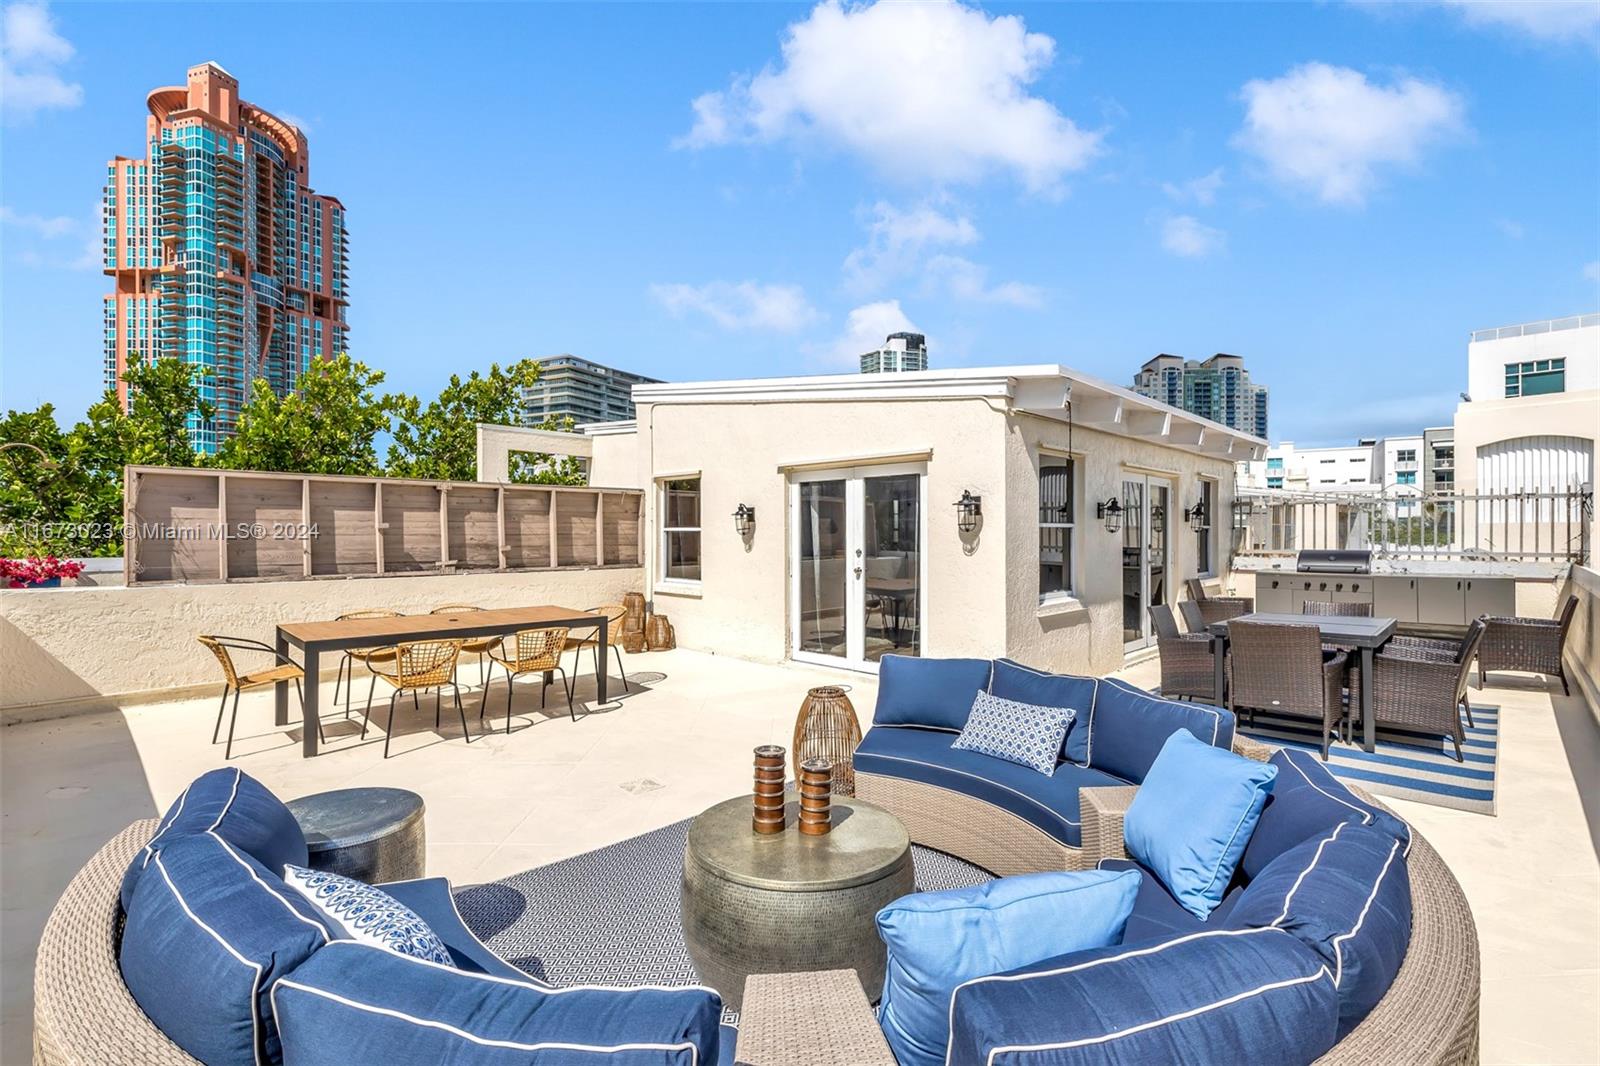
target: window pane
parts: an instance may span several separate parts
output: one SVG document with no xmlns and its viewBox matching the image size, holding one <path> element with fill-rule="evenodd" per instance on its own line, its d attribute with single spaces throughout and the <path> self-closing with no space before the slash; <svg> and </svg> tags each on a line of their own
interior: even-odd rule
<svg viewBox="0 0 1600 1066">
<path fill-rule="evenodd" d="M 1040 512 L 1039 519 L 1040 523 L 1069 523 L 1074 521 L 1073 506 L 1073 465 L 1070 459 L 1041 455 L 1040 464 L 1039 487 Z"/>
<path fill-rule="evenodd" d="M 1071 591 L 1069 577 L 1071 570 L 1071 530 L 1060 527 L 1048 527 L 1040 529 L 1040 595 L 1045 596 L 1055 593 L 1066 593 Z"/>
<path fill-rule="evenodd" d="M 692 580 L 701 580 L 700 549 L 700 532 L 667 532 L 666 537 L 665 577 L 673 579 Z"/>
<path fill-rule="evenodd" d="M 668 528 L 700 528 L 699 479 L 684 479 L 667 482 L 665 496 L 665 515 L 664 526 Z"/>
</svg>

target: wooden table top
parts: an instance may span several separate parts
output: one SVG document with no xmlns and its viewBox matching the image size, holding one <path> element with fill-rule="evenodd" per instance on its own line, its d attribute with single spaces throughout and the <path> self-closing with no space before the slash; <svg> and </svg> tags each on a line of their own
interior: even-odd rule
<svg viewBox="0 0 1600 1066">
<path fill-rule="evenodd" d="M 1231 623 L 1257 623 L 1315 625 L 1326 642 L 1358 648 L 1377 648 L 1393 636 L 1397 625 L 1397 619 L 1380 617 L 1334 616 L 1257 612 L 1213 623 L 1208 628 L 1214 635 L 1225 636 Z"/>
<path fill-rule="evenodd" d="M 530 628 L 598 626 L 606 616 L 555 605 L 387 617 L 287 623 L 278 627 L 279 636 L 297 646 L 385 646 L 412 640 L 444 638 L 463 639 Z"/>
</svg>

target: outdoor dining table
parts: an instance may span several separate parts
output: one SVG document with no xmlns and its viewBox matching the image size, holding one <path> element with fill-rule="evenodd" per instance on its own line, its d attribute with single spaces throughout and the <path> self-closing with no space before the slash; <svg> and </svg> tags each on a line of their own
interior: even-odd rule
<svg viewBox="0 0 1600 1066">
<path fill-rule="evenodd" d="M 467 640 L 495 635 L 508 635 L 521 630 L 546 628 L 597 629 L 596 698 L 603 704 L 607 699 L 608 617 L 602 613 L 594 614 L 566 607 L 550 605 L 451 613 L 288 623 L 277 627 L 276 651 L 284 656 L 291 645 L 302 650 L 306 683 L 303 694 L 303 757 L 316 756 L 319 748 L 319 684 L 321 654 L 357 648 L 390 647 L 400 643 L 425 640 Z M 275 685 L 275 724 L 288 725 L 288 681 Z"/>
<path fill-rule="evenodd" d="M 1358 708 L 1362 723 L 1362 747 L 1369 753 L 1375 751 L 1375 726 L 1372 694 L 1374 653 L 1394 635 L 1398 621 L 1392 618 L 1308 615 L 1279 613 L 1252 613 L 1212 623 L 1207 627 L 1212 639 L 1214 667 L 1214 702 L 1221 707 L 1226 685 L 1224 659 L 1228 638 L 1228 626 L 1233 623 L 1260 623 L 1313 625 L 1319 629 L 1323 643 L 1353 649 L 1358 653 L 1360 665 Z"/>
</svg>

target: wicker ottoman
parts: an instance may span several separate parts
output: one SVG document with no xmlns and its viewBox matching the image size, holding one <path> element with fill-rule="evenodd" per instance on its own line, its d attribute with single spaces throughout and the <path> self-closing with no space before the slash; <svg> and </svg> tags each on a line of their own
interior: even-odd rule
<svg viewBox="0 0 1600 1066">
<path fill-rule="evenodd" d="M 832 832 L 816 837 L 800 834 L 795 827 L 796 814 L 792 803 L 786 832 L 761 836 L 751 830 L 752 800 L 747 795 L 716 805 L 699 816 L 689 831 L 682 883 L 682 919 L 686 945 L 703 981 L 721 994 L 726 1005 L 737 1011 L 749 975 L 824 970 L 854 970 L 867 993 L 876 998 L 883 985 L 886 955 L 873 921 L 883 906 L 913 891 L 914 876 L 908 831 L 893 815 L 863 800 L 834 797 Z"/>
<path fill-rule="evenodd" d="M 371 884 L 417 879 L 425 875 L 424 803 L 418 794 L 398 788 L 369 787 L 328 791 L 289 801 L 287 805 L 307 838 L 310 868 L 333 872 Z"/>
</svg>

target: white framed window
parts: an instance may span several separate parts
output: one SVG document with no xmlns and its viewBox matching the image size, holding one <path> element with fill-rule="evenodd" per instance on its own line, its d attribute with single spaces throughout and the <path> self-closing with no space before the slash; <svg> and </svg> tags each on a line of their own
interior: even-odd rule
<svg viewBox="0 0 1600 1066">
<path fill-rule="evenodd" d="M 1076 491 L 1075 462 L 1071 457 L 1041 453 L 1039 459 L 1039 595 L 1040 603 L 1072 597 L 1075 591 L 1075 543 Z"/>
<path fill-rule="evenodd" d="M 696 583 L 701 581 L 701 478 L 691 477 L 665 479 L 661 484 L 660 507 L 661 536 L 659 576 L 662 581 Z"/>
<path fill-rule="evenodd" d="M 1199 501 L 1201 512 L 1200 526 L 1196 531 L 1197 559 L 1197 571 L 1200 576 L 1215 576 L 1214 543 L 1213 530 L 1216 501 L 1216 482 L 1208 479 L 1199 479 L 1200 494 Z"/>
</svg>

